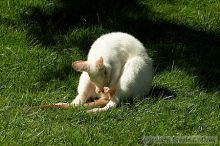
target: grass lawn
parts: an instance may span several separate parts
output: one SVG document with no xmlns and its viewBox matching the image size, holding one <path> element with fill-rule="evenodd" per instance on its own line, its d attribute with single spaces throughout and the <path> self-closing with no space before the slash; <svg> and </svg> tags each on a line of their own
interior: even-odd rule
<svg viewBox="0 0 220 146">
<path fill-rule="evenodd" d="M 84 0 L 77 1 L 61 0 L 0 0 L 0 142 L 0 146 L 19 145 L 144 145 L 144 136 L 189 136 L 193 135 L 208 136 L 220 136 L 220 44 L 220 0 L 130 0 L 112 1 L 98 0 L 94 1 Z M 132 102 L 124 103 L 118 108 L 100 114 L 86 114 L 83 107 L 66 110 L 55 109 L 27 111 L 28 107 L 47 103 L 70 102 L 76 96 L 79 74 L 71 69 L 71 62 L 81 59 L 85 59 L 90 46 L 94 40 L 102 34 L 114 31 L 122 31 L 132 34 L 142 41 L 154 61 L 154 68 L 155 72 L 152 91 L 146 99 L 136 99 Z M 219 140 L 216 145 L 220 144 Z"/>
</svg>

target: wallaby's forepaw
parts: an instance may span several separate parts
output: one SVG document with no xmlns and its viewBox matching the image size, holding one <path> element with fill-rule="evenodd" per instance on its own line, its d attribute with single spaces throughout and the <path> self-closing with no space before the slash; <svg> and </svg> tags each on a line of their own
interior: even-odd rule
<svg viewBox="0 0 220 146">
<path fill-rule="evenodd" d="M 99 110 L 99 108 L 94 108 L 86 111 L 88 112 L 86 113 L 97 113 Z"/>
<path fill-rule="evenodd" d="M 110 101 L 111 98 L 112 100 L 113 95 L 115 94 L 115 90 L 113 90 L 108 87 L 104 87 L 103 90 L 104 88 L 104 93 L 108 95 Z"/>
<path fill-rule="evenodd" d="M 107 95 L 109 99 L 110 100 L 113 96 L 115 92 L 116 91 L 109 88 L 110 87 L 105 87 L 102 89 L 101 89 L 97 87 L 96 86 L 95 92 L 98 94 L 102 94 L 103 93 Z"/>
<path fill-rule="evenodd" d="M 103 107 L 105 108 L 95 108 L 88 110 L 87 109 L 87 113 L 96 113 L 106 111 L 109 109 L 107 108 Z"/>
</svg>

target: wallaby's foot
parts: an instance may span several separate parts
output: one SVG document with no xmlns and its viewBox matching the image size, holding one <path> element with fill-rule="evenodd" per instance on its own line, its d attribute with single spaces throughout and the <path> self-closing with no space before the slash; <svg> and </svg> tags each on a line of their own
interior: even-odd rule
<svg viewBox="0 0 220 146">
<path fill-rule="evenodd" d="M 89 107 L 102 107 L 106 106 L 106 105 L 109 101 L 107 97 L 103 96 L 103 97 L 99 99 L 94 101 L 95 102 L 91 102 L 83 104 L 84 106 Z"/>
<path fill-rule="evenodd" d="M 112 108 L 115 108 L 119 102 L 118 98 L 115 97 L 113 98 L 106 104 L 107 105 L 101 108 L 95 108 L 88 110 L 87 109 L 87 113 L 94 113 L 106 111 Z"/>
</svg>

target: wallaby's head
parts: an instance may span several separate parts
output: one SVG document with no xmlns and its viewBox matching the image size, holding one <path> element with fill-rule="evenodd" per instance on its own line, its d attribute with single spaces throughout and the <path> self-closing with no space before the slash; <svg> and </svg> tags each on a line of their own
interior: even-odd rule
<svg viewBox="0 0 220 146">
<path fill-rule="evenodd" d="M 87 61 L 76 61 L 72 63 L 72 68 L 73 66 L 74 70 L 81 72 L 87 72 L 89 75 L 90 79 L 94 84 L 100 88 L 102 88 L 106 86 L 107 86 L 108 82 L 107 71 L 106 66 L 105 68 L 103 57 L 99 57 L 101 58 L 97 59 L 95 63 L 93 63 L 93 64 Z"/>
</svg>

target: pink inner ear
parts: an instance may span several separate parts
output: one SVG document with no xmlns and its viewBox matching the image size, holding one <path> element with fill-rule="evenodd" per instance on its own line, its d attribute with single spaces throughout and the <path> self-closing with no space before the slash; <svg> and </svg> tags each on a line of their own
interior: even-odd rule
<svg viewBox="0 0 220 146">
<path fill-rule="evenodd" d="M 96 62 L 96 67 L 100 68 L 103 67 L 103 57 L 100 57 Z"/>
<path fill-rule="evenodd" d="M 72 65 L 72 66 L 74 69 L 75 70 L 81 72 L 85 71 L 88 72 L 90 68 L 89 63 L 88 65 L 87 61 L 75 61 Z"/>
</svg>

